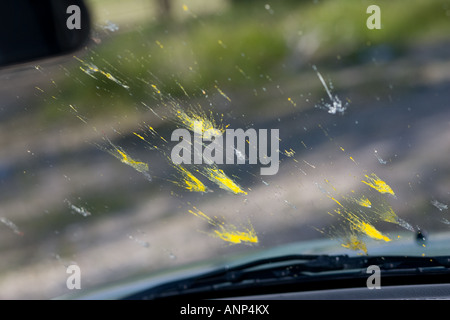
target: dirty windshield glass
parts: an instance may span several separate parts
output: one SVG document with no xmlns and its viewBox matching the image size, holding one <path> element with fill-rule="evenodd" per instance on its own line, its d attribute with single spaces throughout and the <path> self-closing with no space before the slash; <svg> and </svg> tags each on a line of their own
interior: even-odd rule
<svg viewBox="0 0 450 320">
<path fill-rule="evenodd" d="M 449 133 L 450 69 L 450 1 L 441 0 L 427 1 L 235 0 L 185 1 L 177 0 L 88 0 L 93 29 L 86 47 L 64 59 L 39 62 L 1 71 L 0 130 L 0 299 L 52 298 L 78 290 L 86 290 L 129 278 L 166 272 L 207 261 L 213 265 L 232 261 L 253 254 L 276 252 L 363 255 L 394 253 L 427 256 L 437 247 L 427 242 L 445 235 L 450 225 Z M 441 254 L 448 254 L 448 247 L 443 244 Z"/>
</svg>

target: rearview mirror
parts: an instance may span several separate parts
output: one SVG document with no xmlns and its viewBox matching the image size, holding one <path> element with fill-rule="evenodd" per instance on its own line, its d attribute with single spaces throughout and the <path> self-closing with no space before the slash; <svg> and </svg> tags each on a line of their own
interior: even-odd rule
<svg viewBox="0 0 450 320">
<path fill-rule="evenodd" d="M 67 54 L 81 48 L 87 41 L 90 31 L 90 19 L 87 8 L 82 0 L 2 0 L 0 6 L 0 67 L 15 64 L 23 63 L 45 58 Z"/>
</svg>

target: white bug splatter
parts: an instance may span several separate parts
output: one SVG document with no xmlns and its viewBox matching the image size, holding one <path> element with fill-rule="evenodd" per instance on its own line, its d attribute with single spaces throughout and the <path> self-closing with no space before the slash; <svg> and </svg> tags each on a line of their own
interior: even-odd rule
<svg viewBox="0 0 450 320">
<path fill-rule="evenodd" d="M 384 165 L 388 163 L 387 162 L 381 158 L 378 154 L 378 151 L 376 150 L 374 150 L 374 153 L 376 157 L 379 162 L 379 163 Z"/>
<path fill-rule="evenodd" d="M 330 90 L 326 84 L 322 76 L 318 71 L 316 66 L 314 65 L 312 66 L 323 86 L 330 100 L 330 103 L 323 102 L 323 104 L 319 106 L 324 108 L 328 110 L 328 113 L 333 114 L 339 113 L 343 114 L 346 109 L 347 109 L 348 103 L 342 104 L 341 100 L 339 99 L 337 95 L 333 96 Z"/>
<path fill-rule="evenodd" d="M 4 217 L 0 217 L 0 221 L 12 230 L 17 234 L 22 236 L 24 234 L 19 229 L 13 222 L 8 219 Z"/>
<path fill-rule="evenodd" d="M 83 207 L 78 207 L 72 204 L 69 200 L 65 199 L 64 201 L 72 211 L 73 213 L 77 213 L 85 217 L 90 216 L 91 214 L 90 212 Z"/>
<path fill-rule="evenodd" d="M 149 248 L 150 246 L 149 242 L 141 240 L 131 235 L 128 235 L 128 238 L 133 241 L 137 243 L 141 246 L 145 248 Z"/>
<path fill-rule="evenodd" d="M 441 211 L 446 210 L 448 209 L 448 205 L 442 203 L 436 200 L 431 200 L 431 204 Z"/>
</svg>

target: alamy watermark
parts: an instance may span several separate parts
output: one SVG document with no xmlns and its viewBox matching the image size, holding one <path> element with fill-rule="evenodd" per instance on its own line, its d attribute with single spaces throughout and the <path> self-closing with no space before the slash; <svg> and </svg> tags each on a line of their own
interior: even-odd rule
<svg viewBox="0 0 450 320">
<path fill-rule="evenodd" d="M 194 121 L 193 136 L 189 130 L 180 128 L 173 131 L 171 136 L 171 140 L 180 142 L 172 148 L 171 159 L 174 164 L 231 164 L 244 164 L 248 161 L 249 164 L 258 164 L 265 165 L 259 169 L 261 175 L 273 175 L 277 173 L 279 168 L 279 129 L 270 129 L 270 136 L 268 129 L 261 129 L 257 130 L 252 128 L 246 130 L 240 129 L 227 129 L 223 131 L 214 128 L 203 130 L 203 121 Z M 270 141 L 270 152 L 269 149 L 269 139 Z"/>
<path fill-rule="evenodd" d="M 81 10 L 79 6 L 75 5 L 71 5 L 67 7 L 66 12 L 66 13 L 71 15 L 66 19 L 66 25 L 69 30 L 77 29 L 81 29 Z"/>
<path fill-rule="evenodd" d="M 366 273 L 371 274 L 368 278 L 366 282 L 366 285 L 368 289 L 381 289 L 381 274 L 380 267 L 376 265 L 371 265 L 367 268 Z"/>
<path fill-rule="evenodd" d="M 73 265 L 69 265 L 66 269 L 66 273 L 70 274 L 67 279 L 66 281 L 66 285 L 69 290 L 80 289 L 81 289 L 81 269 L 78 265 L 72 264 Z"/>
<path fill-rule="evenodd" d="M 379 6 L 375 5 L 371 5 L 367 8 L 366 12 L 367 14 L 371 14 L 366 21 L 366 24 L 367 28 L 371 30 L 376 29 L 381 29 L 381 10 Z"/>
</svg>

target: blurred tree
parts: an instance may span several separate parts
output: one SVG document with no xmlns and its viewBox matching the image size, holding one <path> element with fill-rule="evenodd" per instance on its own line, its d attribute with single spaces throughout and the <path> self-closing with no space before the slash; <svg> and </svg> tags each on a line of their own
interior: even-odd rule
<svg viewBox="0 0 450 320">
<path fill-rule="evenodd" d="M 171 0 L 156 0 L 157 2 L 158 11 L 159 19 L 162 20 L 170 19 L 171 17 Z"/>
</svg>

